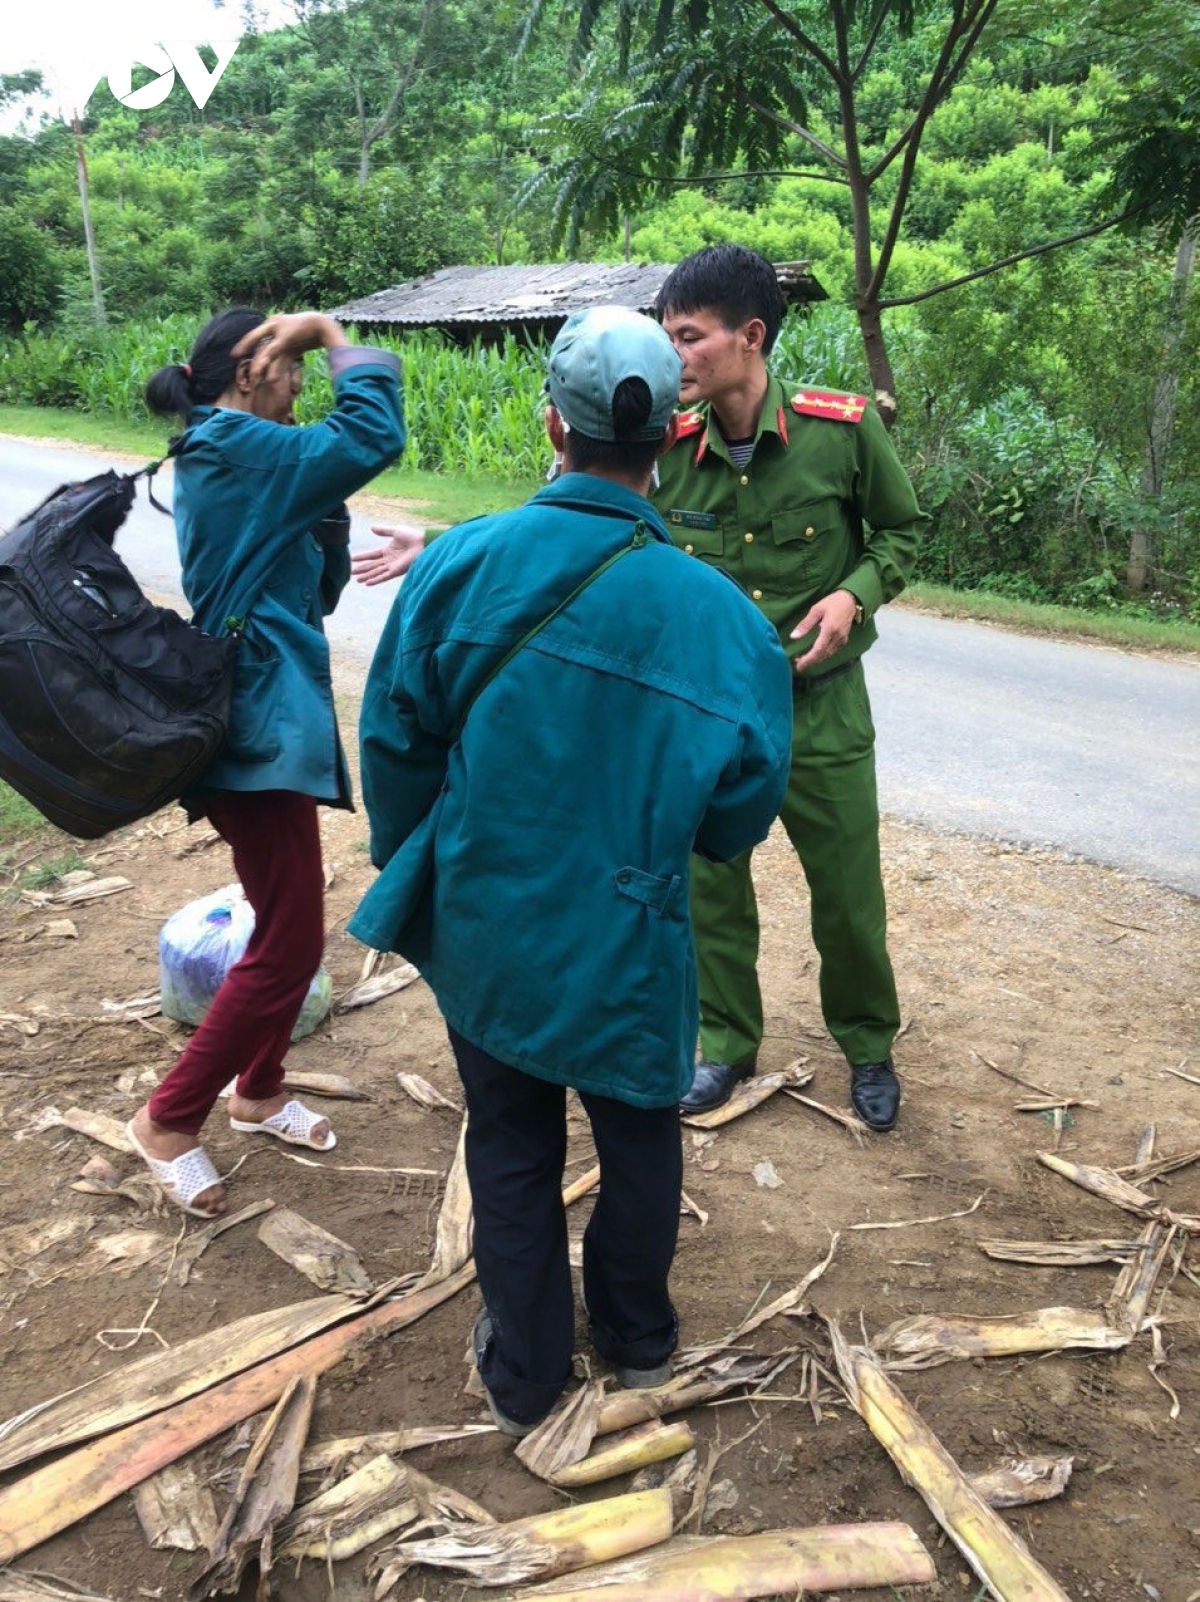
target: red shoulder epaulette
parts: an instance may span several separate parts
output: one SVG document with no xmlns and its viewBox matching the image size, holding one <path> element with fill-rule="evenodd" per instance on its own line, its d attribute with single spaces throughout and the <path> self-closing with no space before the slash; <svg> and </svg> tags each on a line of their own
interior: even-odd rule
<svg viewBox="0 0 1200 1602">
<path fill-rule="evenodd" d="M 677 413 L 678 422 L 677 439 L 684 439 L 700 431 L 705 426 L 705 419 L 702 413 L 695 411 Z"/>
<path fill-rule="evenodd" d="M 843 392 L 807 389 L 798 391 L 791 399 L 792 410 L 801 415 L 823 417 L 831 420 L 853 423 L 860 422 L 868 403 L 866 397 Z"/>
</svg>

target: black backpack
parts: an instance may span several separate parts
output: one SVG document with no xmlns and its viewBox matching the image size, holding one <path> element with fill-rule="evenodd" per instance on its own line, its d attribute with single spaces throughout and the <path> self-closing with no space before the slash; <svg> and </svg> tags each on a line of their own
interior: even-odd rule
<svg viewBox="0 0 1200 1602">
<path fill-rule="evenodd" d="M 0 540 L 0 777 L 32 803 L 49 821 L 75 836 L 92 840 L 150 813 L 175 799 L 200 778 L 225 739 L 238 635 L 208 636 L 173 611 L 150 604 L 112 544 L 136 496 L 136 482 L 149 468 L 131 476 L 111 472 L 58 489 Z"/>
</svg>

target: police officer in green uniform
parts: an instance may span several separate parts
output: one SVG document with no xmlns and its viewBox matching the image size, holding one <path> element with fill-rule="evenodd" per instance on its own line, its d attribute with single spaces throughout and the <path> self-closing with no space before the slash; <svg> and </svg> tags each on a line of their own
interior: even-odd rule
<svg viewBox="0 0 1200 1602">
<path fill-rule="evenodd" d="M 857 395 L 785 387 L 766 365 L 785 310 L 774 267 L 761 256 L 737 245 L 705 247 L 679 264 L 662 286 L 655 309 L 683 361 L 679 439 L 659 464 L 660 483 L 654 499 L 679 547 L 733 576 L 778 629 L 795 668 L 791 778 L 780 817 L 808 878 L 824 1019 L 851 1066 L 851 1103 L 872 1130 L 889 1130 L 896 1122 L 901 1092 L 890 1053 L 901 1020 L 886 940 L 886 913 L 880 866 L 874 732 L 861 658 L 876 638 L 875 612 L 905 587 L 925 518 L 875 408 Z M 764 1027 L 757 968 L 759 925 L 748 852 L 730 864 L 694 860 L 691 903 L 700 977 L 700 1060 L 683 1111 L 706 1111 L 727 1101 L 735 1083 L 753 1073 Z"/>
</svg>

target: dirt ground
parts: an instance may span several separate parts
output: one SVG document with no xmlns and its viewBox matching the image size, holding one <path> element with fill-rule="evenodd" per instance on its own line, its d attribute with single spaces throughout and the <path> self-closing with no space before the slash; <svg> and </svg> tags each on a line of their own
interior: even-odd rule
<svg viewBox="0 0 1200 1602">
<path fill-rule="evenodd" d="M 1095 865 L 887 821 L 883 835 L 892 938 L 906 1022 L 897 1053 L 907 1093 L 898 1131 L 859 1143 L 842 1127 L 780 1095 L 702 1145 L 685 1129 L 685 1188 L 709 1219 L 683 1218 L 674 1285 L 685 1343 L 722 1335 L 762 1297 L 779 1295 L 841 1241 L 812 1299 L 856 1340 L 911 1312 L 1006 1314 L 1052 1305 L 1099 1306 L 1112 1289 L 1115 1267 L 1033 1268 L 989 1260 L 979 1240 L 1135 1236 L 1136 1221 L 1038 1165 L 1056 1137 L 1050 1116 L 1013 1110 L 1031 1095 L 983 1064 L 982 1058 L 1062 1095 L 1088 1099 L 1060 1136 L 1063 1154 L 1103 1165 L 1129 1164 L 1148 1120 L 1165 1155 L 1200 1145 L 1200 1086 L 1166 1070 L 1196 1073 L 1198 918 L 1194 901 Z M 233 878 L 227 850 L 173 810 L 102 844 L 89 865 L 132 880 L 130 891 L 69 910 L 79 938 L 55 937 L 44 926 L 65 915 L 8 897 L 0 908 L 0 1012 L 38 1021 L 36 1035 L 0 1024 L 0 1418 L 160 1348 L 149 1333 L 124 1355 L 105 1349 L 97 1334 L 147 1323 L 166 1344 L 316 1292 L 256 1239 L 257 1221 L 234 1228 L 210 1246 L 185 1289 L 162 1281 L 183 1215 L 72 1191 L 71 1182 L 101 1146 L 46 1122 L 46 1108 L 79 1105 L 125 1120 L 177 1053 L 185 1031 L 160 1019 L 112 1023 L 101 1005 L 158 990 L 157 929 L 175 908 Z M 956 1363 L 897 1381 L 968 1473 L 990 1466 L 1007 1452 L 1072 1454 L 1075 1474 L 1063 1498 L 1004 1515 L 1072 1598 L 1188 1602 L 1200 1593 L 1200 1264 L 1194 1244 L 1157 1309 L 1179 1418 L 1151 1372 L 1148 1335 L 1121 1352 Z M 459 1126 L 452 1110 L 423 1111 L 398 1088 L 397 1072 L 416 1071 L 453 1096 L 458 1086 L 432 995 L 421 982 L 368 1008 L 334 1017 L 292 1051 L 292 1067 L 347 1074 L 371 1099 L 325 1103 L 340 1135 L 337 1150 L 310 1168 L 286 1159 L 288 1148 L 231 1134 L 218 1107 L 205 1139 L 223 1173 L 245 1157 L 230 1183 L 231 1209 L 270 1196 L 356 1246 L 375 1280 L 428 1266 L 442 1181 L 355 1168 L 450 1167 Z M 699 1410 L 692 1418 L 702 1441 L 731 1442 L 759 1418 L 762 1427 L 719 1461 L 706 1533 L 898 1517 L 912 1524 L 933 1552 L 940 1581 L 930 1589 L 854 1594 L 976 1598 L 980 1586 L 854 1412 L 827 1399 L 818 1411 L 799 1398 Z M 401 1334 L 371 1343 L 321 1379 L 311 1440 L 407 1425 L 481 1421 L 481 1402 L 464 1393 L 464 1351 L 479 1299 L 471 1288 Z M 803 881 L 783 838 L 775 835 L 756 858 L 764 927 L 765 1071 L 806 1055 L 816 1072 L 808 1094 L 844 1108 L 848 1076 L 821 1028 Z M 19 1561 L 117 1601 L 184 1599 L 202 1556 L 151 1550 L 124 1495 Z M 562 1498 L 522 1469 L 504 1438 L 490 1434 L 413 1453 L 415 1464 L 506 1518 L 550 1508 Z M 328 964 L 339 993 L 358 979 L 364 955 L 344 926 L 370 876 L 362 817 L 326 814 Z M 774 1319 L 753 1337 L 760 1350 L 828 1346 L 821 1322 Z M 467 1594 L 462 1582 L 417 1569 L 398 1585 L 399 1599 L 447 1602 Z M 101 1243 L 129 1228 L 156 1233 L 153 1254 L 131 1265 L 108 1264 Z M 314 1602 L 331 1594 L 325 1569 L 312 1563 L 279 1581 L 288 1602 Z M 1200 1164 L 1161 1181 L 1159 1193 L 1181 1211 L 1200 1212 Z M 361 1556 L 336 1566 L 334 1595 L 352 1602 L 370 1596 Z M 587 1163 L 586 1123 L 574 1116 L 571 1174 Z M 206 1472 L 228 1471 L 227 1436 L 203 1451 Z M 783 1183 L 763 1188 L 752 1171 L 767 1159 Z M 965 1215 L 867 1232 L 854 1225 Z M 588 1203 L 572 1209 L 571 1233 L 582 1230 Z"/>
</svg>

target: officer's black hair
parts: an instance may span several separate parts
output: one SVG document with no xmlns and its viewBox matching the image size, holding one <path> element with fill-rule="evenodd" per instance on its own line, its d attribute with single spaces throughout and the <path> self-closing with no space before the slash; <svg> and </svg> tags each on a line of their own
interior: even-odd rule
<svg viewBox="0 0 1200 1602">
<path fill-rule="evenodd" d="M 655 311 L 660 320 L 668 313 L 710 312 L 718 316 L 727 329 L 734 330 L 753 318 L 763 321 L 766 331 L 762 353 L 768 356 L 775 343 L 786 309 L 774 266 L 761 254 L 737 244 L 720 244 L 702 248 L 679 263 L 664 281 L 655 302 Z"/>
<path fill-rule="evenodd" d="M 187 363 L 166 365 L 152 375 L 145 387 L 145 403 L 154 414 L 164 417 L 181 417 L 185 422 L 193 407 L 211 404 L 231 386 L 241 358 L 235 359 L 231 351 L 246 334 L 266 320 L 263 312 L 238 306 L 215 315 L 198 334 Z"/>
<path fill-rule="evenodd" d="M 619 383 L 611 399 L 615 439 L 611 441 L 593 439 L 572 429 L 565 434 L 564 449 L 570 471 L 617 471 L 640 474 L 649 472 L 658 454 L 662 438 L 648 441 L 629 437 L 646 430 L 652 407 L 652 396 L 648 384 L 641 378 L 631 377 Z"/>
</svg>

